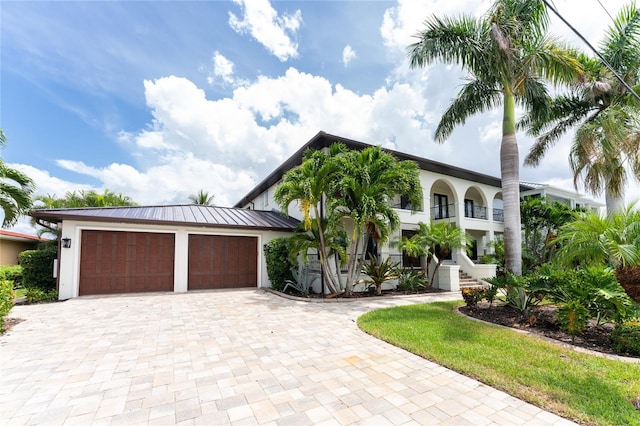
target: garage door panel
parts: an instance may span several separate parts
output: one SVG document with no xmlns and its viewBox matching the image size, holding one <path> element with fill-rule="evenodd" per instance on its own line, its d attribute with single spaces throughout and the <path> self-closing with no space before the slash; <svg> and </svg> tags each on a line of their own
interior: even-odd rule
<svg viewBox="0 0 640 426">
<path fill-rule="evenodd" d="M 136 292 L 147 291 L 173 291 L 175 236 L 171 234 L 113 231 L 99 231 L 87 230 L 82 232 L 82 240 L 80 274 L 80 295 Z"/>
<path fill-rule="evenodd" d="M 188 290 L 251 287 L 257 287 L 257 237 L 202 235 L 191 234 L 189 238 L 189 263 Z"/>
</svg>

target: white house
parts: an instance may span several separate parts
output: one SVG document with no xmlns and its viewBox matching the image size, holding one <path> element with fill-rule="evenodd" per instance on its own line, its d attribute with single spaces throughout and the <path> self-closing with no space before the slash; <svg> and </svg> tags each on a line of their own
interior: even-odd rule
<svg viewBox="0 0 640 426">
<path fill-rule="evenodd" d="M 368 144 L 320 132 L 231 208 L 189 205 L 59 209 L 42 209 L 31 212 L 34 218 L 59 224 L 62 230 L 59 253 L 58 287 L 60 300 L 82 295 L 154 291 L 184 292 L 201 289 L 245 287 L 269 287 L 262 246 L 274 238 L 291 235 L 302 217 L 295 206 L 290 206 L 291 217 L 282 216 L 273 198 L 274 192 L 284 173 L 302 162 L 304 152 L 308 149 L 325 149 L 338 140 L 351 149 L 364 149 Z M 459 289 L 459 274 L 461 270 L 478 280 L 495 274 L 495 265 L 478 265 L 477 260 L 489 251 L 489 242 L 503 232 L 501 179 L 399 152 L 389 151 L 399 159 L 415 161 L 419 165 L 423 196 L 419 212 L 412 213 L 406 201 L 399 198 L 392 201 L 401 219 L 401 226 L 392 240 L 411 235 L 419 222 L 446 221 L 453 223 L 468 233 L 473 240 L 471 255 L 458 251 L 440 269 L 436 283 L 440 288 L 454 290 Z M 539 185 L 521 184 L 521 194 L 536 196 L 552 194 L 572 205 L 597 209 L 600 205 L 570 192 Z M 379 248 L 381 257 L 394 256 L 405 266 L 414 266 L 414 260 L 389 246 Z"/>
<path fill-rule="evenodd" d="M 420 212 L 412 213 L 407 201 L 398 197 L 392 202 L 401 219 L 401 227 L 391 239 L 397 241 L 405 236 L 409 237 L 416 231 L 418 222 L 445 221 L 455 224 L 472 238 L 471 251 L 469 255 L 460 250 L 454 252 L 441 268 L 435 283 L 442 289 L 455 290 L 459 289 L 459 275 L 461 271 L 478 280 L 495 275 L 495 265 L 478 264 L 478 260 L 490 251 L 488 243 L 504 232 L 501 179 L 396 151 L 389 151 L 400 160 L 416 161 L 420 169 L 420 179 L 423 191 Z M 310 148 L 319 150 L 326 149 L 334 142 L 342 142 L 350 149 L 365 149 L 369 144 L 320 132 L 281 165 L 236 204 L 236 208 L 267 210 L 279 208 L 272 197 L 285 172 L 301 163 L 305 151 Z M 598 210 L 602 205 L 574 193 L 545 185 L 522 183 L 520 189 L 522 196 L 550 196 L 573 207 L 580 206 Z M 396 257 L 404 267 L 415 266 L 415 260 L 388 245 L 381 248 L 379 255 Z M 299 219 L 303 219 L 296 206 L 292 205 L 287 213 Z"/>
</svg>

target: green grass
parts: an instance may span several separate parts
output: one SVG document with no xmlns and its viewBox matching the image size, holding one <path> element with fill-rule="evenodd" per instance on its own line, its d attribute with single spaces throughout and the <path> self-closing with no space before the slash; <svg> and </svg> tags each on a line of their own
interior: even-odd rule
<svg viewBox="0 0 640 426">
<path fill-rule="evenodd" d="M 361 316 L 358 320 L 359 327 L 369 334 L 480 381 L 562 416 L 583 424 L 606 425 L 640 425 L 640 412 L 633 407 L 632 401 L 640 397 L 640 364 L 632 364 L 579 353 L 539 339 L 502 328 L 470 320 L 454 313 L 452 308 L 461 302 L 442 302 L 423 305 L 404 306 L 374 311 Z"/>
</svg>

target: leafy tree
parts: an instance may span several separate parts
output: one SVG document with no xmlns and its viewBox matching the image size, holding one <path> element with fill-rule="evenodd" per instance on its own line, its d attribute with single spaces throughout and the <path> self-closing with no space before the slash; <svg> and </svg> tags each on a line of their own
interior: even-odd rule
<svg viewBox="0 0 640 426">
<path fill-rule="evenodd" d="M 351 231 L 349 242 L 346 286 L 345 291 L 349 295 L 362 270 L 370 239 L 374 239 L 377 245 L 387 241 L 391 232 L 398 229 L 400 222 L 398 215 L 389 203 L 395 196 L 400 195 L 408 198 L 415 210 L 422 204 L 422 193 L 419 177 L 419 170 L 417 164 L 411 161 L 398 161 L 394 156 L 376 146 L 357 151 L 349 151 L 335 158 L 339 172 L 335 176 L 335 180 L 330 187 L 327 202 L 330 221 L 349 226 Z"/>
<path fill-rule="evenodd" d="M 446 140 L 456 126 L 463 125 L 470 116 L 495 108 L 502 104 L 503 110 L 503 123 L 500 153 L 501 174 L 504 205 L 505 267 L 517 275 L 521 274 L 522 267 L 521 250 L 521 223 L 519 205 L 519 158 L 516 134 L 515 107 L 517 103 L 533 114 L 545 106 L 548 96 L 543 80 L 549 80 L 556 83 L 573 81 L 581 72 L 581 67 L 573 52 L 564 47 L 546 33 L 549 20 L 545 6 L 541 0 L 496 0 L 486 15 L 479 19 L 467 16 L 453 18 L 433 16 L 425 22 L 426 28 L 417 34 L 419 41 L 409 46 L 408 51 L 411 68 L 423 67 L 436 61 L 460 65 L 468 74 L 467 81 L 451 104 L 444 113 L 435 131 L 435 139 L 440 142 Z"/>
<path fill-rule="evenodd" d="M 4 214 L 4 218 L 2 224 L 3 228 L 10 227 L 16 223 L 20 215 L 26 214 L 32 208 L 32 195 L 35 189 L 35 185 L 32 179 L 20 171 L 7 166 L 0 157 L 0 206 Z M 6 136 L 0 127 L 0 149 L 6 145 Z"/>
<path fill-rule="evenodd" d="M 574 210 L 565 204 L 555 201 L 548 200 L 544 198 L 537 198 L 529 197 L 522 201 L 520 206 L 523 228 L 525 256 L 523 256 L 526 269 L 531 270 L 538 266 L 550 261 L 553 254 L 556 249 L 555 245 L 548 243 L 556 237 L 559 228 L 563 225 L 574 219 Z"/>
<path fill-rule="evenodd" d="M 593 213 L 581 213 L 576 220 L 565 225 L 560 229 L 557 239 L 561 247 L 554 258 L 558 263 L 569 266 L 582 265 L 588 266 L 595 265 L 612 266 L 615 270 L 616 278 L 631 298 L 640 304 L 640 210 L 634 210 L 635 205 L 633 204 L 611 216 L 602 217 Z"/>
<path fill-rule="evenodd" d="M 420 222 L 418 231 L 411 238 L 403 240 L 399 246 L 406 251 L 408 249 L 411 255 L 427 255 L 427 268 L 434 256 L 437 261 L 429 282 L 429 287 L 433 286 L 434 279 L 440 266 L 454 249 L 467 249 L 469 240 L 465 232 L 453 224 L 446 222 L 441 222 L 437 223 L 432 221 L 428 224 Z"/>
<path fill-rule="evenodd" d="M 529 133 L 538 137 L 525 160 L 525 164 L 537 165 L 549 149 L 570 129 L 577 128 L 571 148 L 569 158 L 576 186 L 581 179 L 587 191 L 599 196 L 604 190 L 608 214 L 613 213 L 623 207 L 624 197 L 624 186 L 628 179 L 627 168 L 631 171 L 633 179 L 640 182 L 640 103 L 617 79 L 601 60 L 582 55 L 581 59 L 587 72 L 585 81 L 572 87 L 570 91 L 553 99 L 549 109 L 525 117 L 520 124 L 529 128 Z M 630 86 L 634 86 L 635 93 L 640 93 L 640 12 L 634 1 L 623 7 L 608 30 L 599 50 L 601 55 L 623 79 Z"/>
<path fill-rule="evenodd" d="M 197 194 L 191 195 L 189 196 L 189 200 L 193 203 L 191 204 L 208 206 L 213 205 L 213 201 L 215 197 L 212 193 L 211 195 L 207 192 L 201 189 Z"/>
<path fill-rule="evenodd" d="M 35 198 L 35 207 L 48 209 L 69 208 L 98 207 L 125 206 L 132 206 L 137 205 L 131 198 L 120 193 L 112 192 L 106 188 L 102 194 L 94 190 L 90 190 L 68 191 L 63 198 L 58 198 L 54 195 L 49 194 Z M 38 235 L 50 234 L 57 238 L 59 237 L 60 231 L 55 223 L 51 223 L 47 221 L 39 220 L 36 223 L 44 228 L 38 230 Z"/>
</svg>

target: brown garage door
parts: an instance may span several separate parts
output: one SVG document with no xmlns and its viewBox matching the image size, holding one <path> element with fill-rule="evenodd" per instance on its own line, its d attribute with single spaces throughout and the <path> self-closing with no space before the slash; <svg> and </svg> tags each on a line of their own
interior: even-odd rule
<svg viewBox="0 0 640 426">
<path fill-rule="evenodd" d="M 257 287 L 257 249 L 258 245 L 256 237 L 200 235 L 191 234 L 189 238 L 189 259 L 188 290 L 251 287 Z"/>
<path fill-rule="evenodd" d="M 79 295 L 158 291 L 173 291 L 174 283 L 174 255 L 175 239 L 174 234 L 84 230 L 82 236 Z"/>
</svg>

